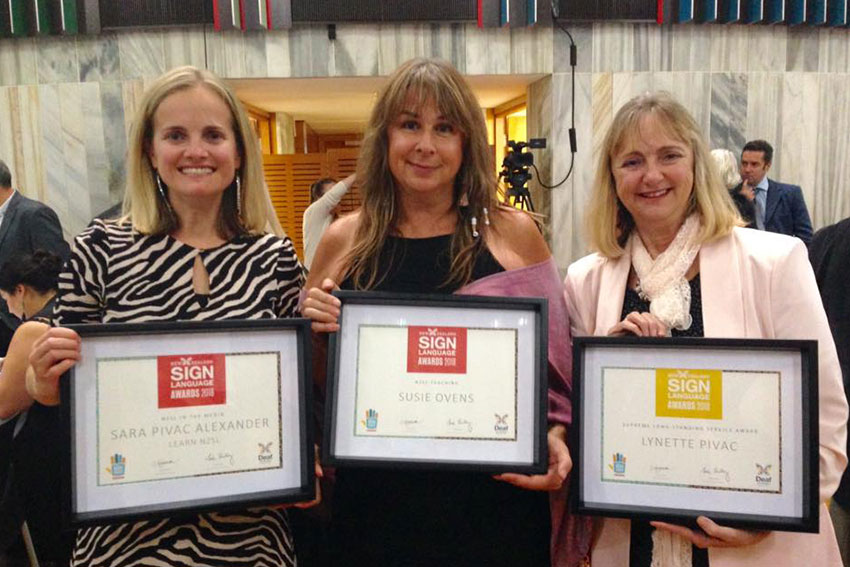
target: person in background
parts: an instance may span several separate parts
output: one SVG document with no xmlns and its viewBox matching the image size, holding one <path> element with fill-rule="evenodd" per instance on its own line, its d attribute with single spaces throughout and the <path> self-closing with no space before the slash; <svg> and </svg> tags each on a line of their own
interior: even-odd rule
<svg viewBox="0 0 850 567">
<path fill-rule="evenodd" d="M 743 181 L 754 190 L 755 215 L 756 227 L 762 230 L 796 236 L 808 244 L 812 236 L 812 225 L 800 186 L 782 183 L 768 179 L 767 174 L 772 164 L 773 152 L 772 146 L 764 140 L 753 140 L 744 145 L 741 158 L 741 174 Z"/>
<path fill-rule="evenodd" d="M 847 408 L 836 351 L 804 245 L 799 239 L 773 233 L 740 228 L 742 222 L 712 162 L 700 129 L 691 115 L 668 94 L 640 95 L 620 107 L 603 141 L 587 214 L 590 242 L 597 251 L 569 266 L 564 288 L 574 335 L 615 335 L 793 339 L 818 340 L 819 470 L 820 521 L 818 534 L 749 531 L 721 526 L 703 515 L 696 520 L 699 530 L 663 523 L 604 518 L 594 540 L 591 563 L 608 567 L 691 566 L 762 566 L 837 565 L 841 560 L 825 504 L 834 493 L 846 464 Z"/>
<path fill-rule="evenodd" d="M 63 263 L 62 258 L 50 252 L 39 250 L 31 255 L 23 255 L 12 258 L 0 267 L 0 296 L 6 303 L 11 313 L 23 320 L 32 322 L 18 326 L 0 372 L 0 419 L 8 419 L 25 410 L 32 404 L 32 399 L 26 391 L 25 377 L 30 349 L 34 340 L 46 330 L 51 318 L 58 277 Z"/>
<path fill-rule="evenodd" d="M 59 256 L 64 260 L 68 257 L 69 247 L 63 238 L 63 231 L 57 215 L 51 208 L 40 202 L 26 197 L 13 187 L 12 173 L 6 163 L 0 160 L 0 266 L 6 264 L 11 258 L 21 255 L 31 254 L 40 249 L 49 251 Z M 11 454 L 12 436 L 17 424 L 15 418 L 0 424 L 0 487 L 6 486 L 7 458 Z M 20 319 L 9 312 L 5 302 L 0 301 L 0 358 L 4 357 L 9 347 L 14 333 L 20 323 Z M 0 555 L 7 541 L 17 537 L 18 532 L 13 525 L 10 532 L 0 519 Z M 4 505 L 2 492 L 0 494 L 0 508 Z"/>
<path fill-rule="evenodd" d="M 340 182 L 336 182 L 333 178 L 323 178 L 313 183 L 310 188 L 311 204 L 304 212 L 302 229 L 304 248 L 304 265 L 309 271 L 317 247 L 326 229 L 337 216 L 337 208 L 342 199 L 352 187 L 355 181 L 356 175 L 352 174 Z"/>
<path fill-rule="evenodd" d="M 0 371 L 0 420 L 7 420 L 19 415 L 17 431 L 8 454 L 12 472 L 4 490 L 0 489 L 11 500 L 4 505 L 13 508 L 19 530 L 20 521 L 26 521 L 37 558 L 43 564 L 67 564 L 74 537 L 62 530 L 61 519 L 57 506 L 62 497 L 57 472 L 44 466 L 45 462 L 58 462 L 61 444 L 57 442 L 45 443 L 43 438 L 32 435 L 33 429 L 25 426 L 31 412 L 35 420 L 41 419 L 44 408 L 34 401 L 26 389 L 26 373 L 29 366 L 29 355 L 35 340 L 49 328 L 57 287 L 58 276 L 63 264 L 62 258 L 48 251 L 38 250 L 33 254 L 14 257 L 0 267 L 0 294 L 9 306 L 11 312 L 24 321 L 16 330 Z M 27 562 L 26 557 L 21 549 L 9 559 Z"/>
<path fill-rule="evenodd" d="M 850 219 L 845 219 L 837 223 L 819 230 L 814 236 L 809 247 L 809 256 L 819 288 L 824 307 L 835 342 L 843 377 L 845 394 L 850 394 L 850 284 Z M 844 565 L 850 567 L 850 472 L 845 471 L 840 484 L 831 501 L 829 507 Z"/>
<path fill-rule="evenodd" d="M 379 469 L 337 468 L 331 523 L 331 552 L 334 565 L 361 566 L 388 565 L 423 566 L 577 566 L 589 546 L 589 525 L 566 514 L 563 484 L 572 464 L 564 437 L 571 418 L 568 320 L 554 261 L 532 216 L 497 203 L 495 175 L 483 115 L 469 85 L 448 62 L 416 58 L 403 64 L 390 76 L 373 109 L 362 148 L 357 175 L 363 200 L 360 210 L 331 224 L 319 245 L 308 279 L 302 313 L 313 320 L 313 329 L 319 333 L 337 332 L 340 301 L 329 293 L 335 288 L 414 293 L 543 296 L 549 300 L 549 473 L 535 476 L 506 474 L 495 477 L 467 472 L 419 472 Z M 549 491 L 554 495 L 550 512 Z"/>
<path fill-rule="evenodd" d="M 13 187 L 11 171 L 4 161 L 0 161 L 0 267 L 15 256 L 35 253 L 38 249 L 49 251 L 59 256 L 64 260 L 68 258 L 69 246 L 63 238 L 62 228 L 57 215 L 50 207 L 38 201 L 26 197 Z M 0 303 L 0 357 L 4 356 L 12 333 L 20 322 L 16 317 L 10 316 L 4 304 Z"/>
<path fill-rule="evenodd" d="M 721 178 L 740 214 L 748 228 L 756 228 L 755 218 L 754 192 L 747 182 L 743 182 L 739 173 L 737 159 L 731 151 L 724 149 L 716 149 L 711 151 L 711 155 L 714 160 Z"/>
<path fill-rule="evenodd" d="M 210 71 L 180 66 L 154 80 L 139 101 L 128 144 L 125 207 L 128 214 L 116 220 L 96 220 L 75 239 L 72 255 L 60 277 L 55 313 L 56 325 L 36 340 L 31 353 L 27 392 L 45 406 L 58 404 L 59 378 L 80 359 L 80 336 L 62 325 L 88 323 L 135 323 L 165 321 L 210 321 L 240 319 L 263 319 L 294 316 L 303 277 L 291 240 L 282 234 L 263 181 L 260 151 L 244 110 L 229 88 Z M 192 517 L 168 518 L 79 529 L 71 561 L 74 566 L 160 565 L 164 566 L 295 565 L 295 556 L 285 511 L 278 508 L 266 507 L 227 513 L 204 513 Z M 56 437 L 57 431 L 27 420 L 43 438 Z"/>
</svg>

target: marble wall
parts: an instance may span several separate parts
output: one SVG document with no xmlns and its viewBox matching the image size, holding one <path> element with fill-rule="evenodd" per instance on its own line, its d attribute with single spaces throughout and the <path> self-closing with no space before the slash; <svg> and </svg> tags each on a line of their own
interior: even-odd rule
<svg viewBox="0 0 850 567">
<path fill-rule="evenodd" d="M 750 26 L 594 24 L 570 27 L 579 51 L 575 80 L 575 121 L 578 149 L 572 174 L 564 185 L 551 191 L 537 189 L 535 202 L 543 202 L 547 196 L 552 249 L 562 269 L 587 251 L 583 231 L 584 206 L 592 186 L 598 150 L 613 115 L 627 99 L 647 91 L 664 90 L 672 93 L 690 110 L 703 129 L 712 148 L 728 148 L 738 155 L 745 141 L 759 137 L 772 142 L 776 151 L 770 177 L 802 186 L 815 229 L 850 216 L 850 166 L 848 162 L 848 106 L 850 34 L 845 30 Z M 553 40 L 553 73 L 529 88 L 530 134 L 550 137 L 549 176 L 543 180 L 550 185 L 563 179 L 570 166 L 568 131 L 572 115 L 572 81 L 569 71 L 569 43 L 565 34 L 556 30 Z"/>
<path fill-rule="evenodd" d="M 272 32 L 216 32 L 204 28 L 153 30 L 88 37 L 0 39 L 0 155 L 12 168 L 16 184 L 24 193 L 47 202 L 58 211 L 68 237 L 82 230 L 92 216 L 120 199 L 126 134 L 136 102 L 148 81 L 173 66 L 184 64 L 206 67 L 227 78 L 270 78 L 386 75 L 401 62 L 416 55 L 446 58 L 466 74 L 537 74 L 545 77 L 529 86 L 528 134 L 549 138 L 549 149 L 535 152 L 543 181 L 549 184 L 562 180 L 571 166 L 567 133 L 574 116 L 567 35 L 555 28 L 478 29 L 473 25 L 435 24 L 431 25 L 339 25 L 335 42 L 328 40 L 325 26 L 308 26 Z M 595 151 L 614 112 L 629 97 L 648 90 L 665 89 L 678 96 L 697 117 L 713 147 L 726 147 L 737 153 L 747 138 L 763 137 L 777 147 L 772 177 L 802 185 L 816 228 L 850 215 L 850 177 L 846 160 L 850 119 L 850 35 L 846 30 L 784 27 L 600 23 L 568 26 L 578 46 L 574 107 L 578 149 L 568 181 L 554 190 L 532 187 L 536 208 L 548 215 L 550 243 L 561 267 L 586 252 L 581 217 L 592 182 Z"/>
</svg>

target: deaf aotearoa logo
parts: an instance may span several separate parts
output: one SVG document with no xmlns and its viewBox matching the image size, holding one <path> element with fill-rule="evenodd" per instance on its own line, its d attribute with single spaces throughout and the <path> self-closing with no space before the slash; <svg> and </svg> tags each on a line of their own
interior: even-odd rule
<svg viewBox="0 0 850 567">
<path fill-rule="evenodd" d="M 755 478 L 757 484 L 762 485 L 769 485 L 772 483 L 771 464 L 763 465 L 756 463 L 756 468 L 757 472 Z"/>
<path fill-rule="evenodd" d="M 269 462 L 273 459 L 272 447 L 273 443 L 272 441 L 265 443 L 258 443 L 259 451 L 258 457 L 258 461 L 262 463 Z"/>
<path fill-rule="evenodd" d="M 409 326 L 408 331 L 408 346 L 407 369 L 408 373 L 436 373 L 465 374 L 467 358 L 467 329 L 462 327 L 449 327 Z"/>
<path fill-rule="evenodd" d="M 225 354 L 192 354 L 194 355 L 157 356 L 158 382 L 158 396 L 159 408 L 217 405 L 226 404 Z"/>
<path fill-rule="evenodd" d="M 495 432 L 498 434 L 504 434 L 508 432 L 509 426 L 507 421 L 509 414 L 494 414 L 496 421 L 494 427 Z"/>
</svg>

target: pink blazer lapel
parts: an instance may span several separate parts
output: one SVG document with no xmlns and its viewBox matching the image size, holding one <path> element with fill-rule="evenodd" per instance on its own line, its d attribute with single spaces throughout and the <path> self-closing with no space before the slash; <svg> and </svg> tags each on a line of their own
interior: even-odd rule
<svg viewBox="0 0 850 567">
<path fill-rule="evenodd" d="M 599 287 L 599 292 L 597 302 L 597 309 L 594 330 L 594 335 L 606 335 L 609 329 L 621 320 L 620 316 L 623 308 L 624 296 L 631 264 L 630 256 L 627 252 L 617 260 L 606 262 L 602 270 Z"/>
<path fill-rule="evenodd" d="M 747 337 L 747 329 L 743 299 L 743 283 L 738 251 L 733 237 L 724 237 L 712 242 L 705 243 L 699 251 L 701 294 L 704 328 L 705 337 Z"/>
</svg>

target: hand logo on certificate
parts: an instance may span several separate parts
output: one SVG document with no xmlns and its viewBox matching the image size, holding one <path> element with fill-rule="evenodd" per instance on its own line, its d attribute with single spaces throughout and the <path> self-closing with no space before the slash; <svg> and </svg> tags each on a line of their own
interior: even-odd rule
<svg viewBox="0 0 850 567">
<path fill-rule="evenodd" d="M 367 418 L 361 422 L 365 426 L 367 431 L 372 432 L 377 431 L 378 421 L 378 413 L 373 409 L 368 409 L 365 414 Z"/>
<path fill-rule="evenodd" d="M 110 459 L 110 466 L 107 470 L 112 476 L 112 480 L 119 480 L 124 478 L 126 462 L 126 459 L 119 453 L 115 453 Z"/>
<path fill-rule="evenodd" d="M 624 476 L 626 468 L 626 458 L 623 454 L 618 452 L 613 455 L 613 463 L 608 466 L 613 471 L 615 476 Z"/>
</svg>

